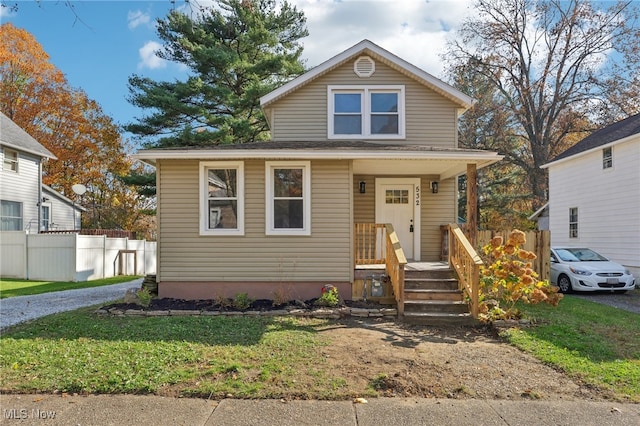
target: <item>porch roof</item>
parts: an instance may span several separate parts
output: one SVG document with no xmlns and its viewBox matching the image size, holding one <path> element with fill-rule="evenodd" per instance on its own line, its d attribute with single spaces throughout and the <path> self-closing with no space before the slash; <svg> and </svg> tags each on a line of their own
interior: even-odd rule
<svg viewBox="0 0 640 426">
<path fill-rule="evenodd" d="M 465 172 L 467 164 L 475 164 L 478 169 L 502 160 L 503 156 L 491 151 L 455 148 L 446 148 L 422 145 L 359 141 L 322 140 L 324 141 L 274 141 L 227 145 L 146 149 L 138 152 L 133 157 L 154 166 L 158 160 L 169 159 L 214 160 L 249 159 L 320 159 L 353 160 L 355 174 L 371 173 L 373 169 L 377 175 L 386 174 L 429 174 L 438 175 L 442 180 Z"/>
</svg>

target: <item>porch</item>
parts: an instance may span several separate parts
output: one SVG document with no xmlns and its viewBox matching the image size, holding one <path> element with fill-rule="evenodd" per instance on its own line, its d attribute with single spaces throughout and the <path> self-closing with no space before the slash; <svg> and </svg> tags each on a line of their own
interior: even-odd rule
<svg viewBox="0 0 640 426">
<path fill-rule="evenodd" d="M 359 223 L 354 226 L 355 258 L 354 285 L 352 287 L 352 298 L 358 300 L 370 300 L 385 304 L 396 304 L 399 317 L 406 321 L 426 323 L 463 323 L 475 320 L 478 316 L 479 286 L 479 271 L 482 261 L 461 229 L 455 224 L 448 225 L 447 250 L 446 260 L 433 262 L 408 262 L 396 234 L 391 224 L 369 224 Z"/>
</svg>

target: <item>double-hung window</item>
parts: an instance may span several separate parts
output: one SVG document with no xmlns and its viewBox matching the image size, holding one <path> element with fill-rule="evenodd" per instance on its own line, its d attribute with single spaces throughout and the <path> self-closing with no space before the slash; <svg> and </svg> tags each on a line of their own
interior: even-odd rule
<svg viewBox="0 0 640 426">
<path fill-rule="evenodd" d="M 266 227 L 265 231 L 267 235 L 311 235 L 311 179 L 310 162 L 306 161 L 294 162 L 277 162 L 266 162 L 265 172 L 266 192 Z"/>
<path fill-rule="evenodd" d="M 578 209 L 577 207 L 573 207 L 569 209 L 569 237 L 572 238 L 578 238 Z"/>
<path fill-rule="evenodd" d="M 200 162 L 200 235 L 244 235 L 244 164 L 240 162 Z"/>
<path fill-rule="evenodd" d="M 3 170 L 7 171 L 18 172 L 19 158 L 17 151 L 5 148 L 3 152 L 4 156 L 3 166 Z"/>
<path fill-rule="evenodd" d="M 606 147 L 608 148 L 604 148 L 602 152 L 603 156 L 603 169 L 612 168 L 613 164 L 612 151 L 612 147 Z"/>
<path fill-rule="evenodd" d="M 23 229 L 22 207 L 22 203 L 12 201 L 0 200 L 0 230 L 7 231 L 19 231 Z"/>
<path fill-rule="evenodd" d="M 381 139 L 394 139 L 405 138 L 404 93 L 404 86 L 328 86 L 328 137 L 332 139 L 351 139 L 358 138 Z"/>
</svg>

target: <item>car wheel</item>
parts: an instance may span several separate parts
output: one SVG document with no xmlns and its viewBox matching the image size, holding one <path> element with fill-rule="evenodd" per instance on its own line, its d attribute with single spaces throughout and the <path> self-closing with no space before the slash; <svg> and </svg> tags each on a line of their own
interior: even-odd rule
<svg viewBox="0 0 640 426">
<path fill-rule="evenodd" d="M 573 291 L 569 277 L 563 274 L 558 277 L 558 286 L 560 290 L 560 292 L 565 293 L 570 293 Z"/>
</svg>

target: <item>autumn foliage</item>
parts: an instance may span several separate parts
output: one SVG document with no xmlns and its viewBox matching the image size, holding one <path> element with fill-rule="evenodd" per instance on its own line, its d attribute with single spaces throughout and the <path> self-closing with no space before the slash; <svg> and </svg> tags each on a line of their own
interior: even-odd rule
<svg viewBox="0 0 640 426">
<path fill-rule="evenodd" d="M 127 174 L 134 165 L 128 155 L 129 148 L 122 139 L 118 128 L 109 116 L 105 115 L 98 103 L 88 98 L 84 91 L 70 87 L 63 73 L 49 62 L 49 57 L 31 34 L 8 23 L 0 25 L 0 110 L 55 155 L 57 159 L 47 161 L 43 165 L 43 182 L 86 208 L 87 212 L 83 214 L 83 227 L 94 228 L 117 228 L 136 231 L 146 231 L 145 219 L 141 213 L 141 197 L 120 180 L 120 176 Z M 70 189 L 76 183 L 84 184 L 89 190 L 80 198 Z"/>
<path fill-rule="evenodd" d="M 485 266 L 481 267 L 480 290 L 480 319 L 490 321 L 500 319 L 513 319 L 521 316 L 515 306 L 518 301 L 531 304 L 543 302 L 556 306 L 563 297 L 558 291 L 557 287 L 553 286 L 547 281 L 538 281 L 538 275 L 532 268 L 532 262 L 536 257 L 535 253 L 519 248 L 527 242 L 524 232 L 517 230 L 512 230 L 505 243 L 501 236 L 494 237 L 483 249 Z"/>
</svg>

